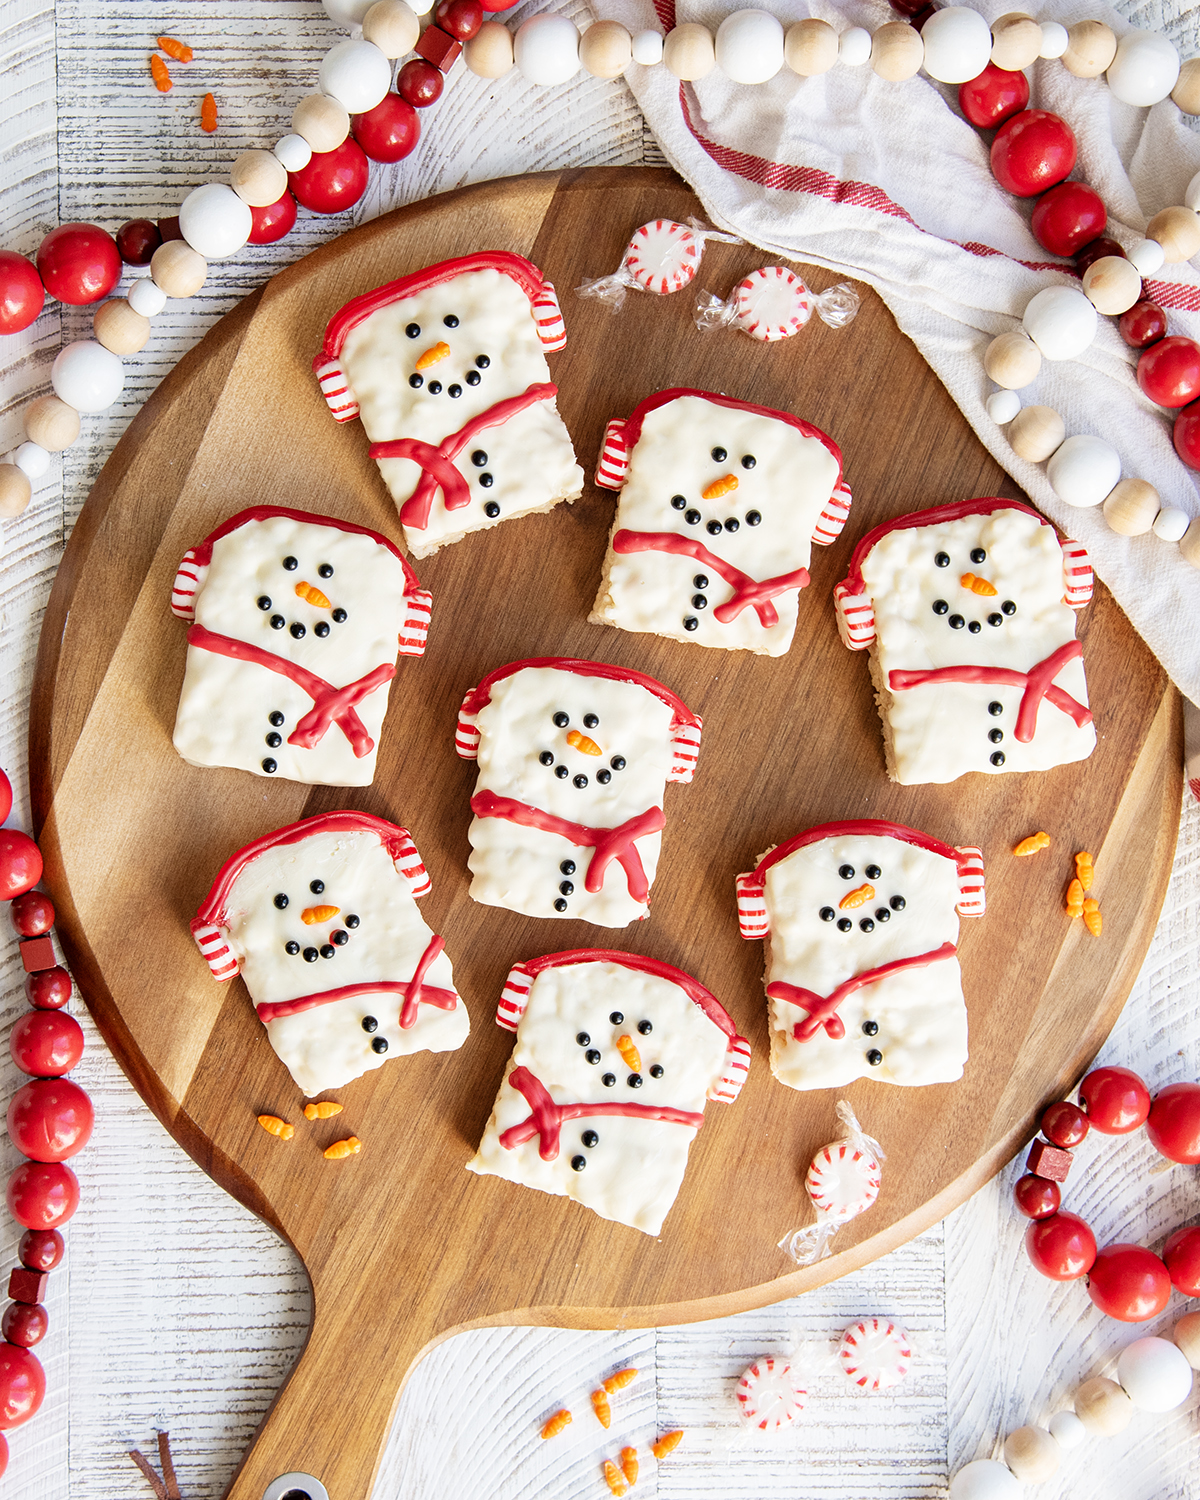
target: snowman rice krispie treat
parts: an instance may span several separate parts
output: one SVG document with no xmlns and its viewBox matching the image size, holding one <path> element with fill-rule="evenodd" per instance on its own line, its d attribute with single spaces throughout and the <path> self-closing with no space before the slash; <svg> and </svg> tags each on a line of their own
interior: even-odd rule
<svg viewBox="0 0 1200 1500">
<path fill-rule="evenodd" d="M 841 451 L 823 432 L 791 415 L 711 393 L 680 388 L 663 391 L 640 403 L 628 419 L 609 421 L 596 477 L 597 485 L 621 492 L 591 621 L 686 642 L 779 656 L 790 648 L 797 619 L 800 590 L 808 585 L 811 544 L 828 545 L 838 537 L 849 513 L 851 495 L 842 477 Z"/>
<path fill-rule="evenodd" d="M 951 847 L 915 829 L 878 820 L 857 820 L 815 826 L 762 855 L 753 871 L 737 877 L 738 922 L 744 939 L 767 939 L 766 993 L 768 997 L 772 1072 L 781 1082 L 798 1089 L 839 1087 L 861 1077 L 910 1086 L 956 1081 L 967 1059 L 967 1015 L 957 954 L 959 916 L 982 916 L 985 908 L 983 861 L 979 849 Z"/>
<path fill-rule="evenodd" d="M 665 823 L 663 796 L 666 781 L 691 782 L 698 754 L 702 721 L 660 682 L 636 670 L 573 659 L 540 658 L 511 663 L 496 670 L 466 694 L 459 715 L 455 750 L 480 765 L 469 830 L 473 899 L 533 916 L 577 918 L 617 928 L 646 916 Z"/>
<path fill-rule="evenodd" d="M 171 595 L 171 611 L 189 623 L 186 666 L 173 736 L 175 748 L 190 765 L 234 767 L 259 775 L 315 784 L 370 785 L 374 774 L 377 744 L 397 655 L 423 655 L 432 601 L 395 545 L 375 532 L 341 521 L 280 507 L 258 506 L 234 515 L 183 557 Z"/>
<path fill-rule="evenodd" d="M 215 978 L 224 982 L 241 973 L 272 1046 L 304 1094 L 313 1095 L 342 1085 L 398 1055 L 455 1050 L 466 1040 L 470 1024 L 442 941 L 421 919 L 414 901 L 430 891 L 429 877 L 407 831 L 369 814 L 345 811 L 312 817 L 264 836 L 234 854 L 221 868 L 190 929 Z"/>
<path fill-rule="evenodd" d="M 1093 578 L 1086 550 L 1077 542 L 1059 539 L 1053 527 L 1028 506 L 1006 499 L 986 498 L 955 503 L 897 518 L 872 530 L 855 546 L 847 578 L 834 589 L 839 633 L 850 650 L 870 649 L 872 678 L 883 723 L 888 776 L 902 784 L 947 783 L 967 773 L 1043 770 L 1087 758 L 1097 744 L 1074 617 L 1091 599 Z"/>
<path fill-rule="evenodd" d="M 313 367 L 329 407 L 338 422 L 360 417 L 382 476 L 397 505 L 410 554 L 419 559 L 470 533 L 577 498 L 584 479 L 557 407 L 545 355 L 565 346 L 566 336 L 553 285 L 525 258 L 504 252 L 483 252 L 430 266 L 350 301 L 331 319 Z"/>
<path fill-rule="evenodd" d="M 690 975 L 657 960 L 608 950 L 574 950 L 523 961 L 510 972 L 497 1012 L 498 1024 L 517 1033 L 517 1041 L 480 1146 L 468 1169 L 575 1199 L 605 1218 L 657 1235 L 682 1183 L 691 1141 L 703 1124 L 705 1100 L 735 1101 L 749 1068 L 750 1047 L 717 999 Z"/>
</svg>

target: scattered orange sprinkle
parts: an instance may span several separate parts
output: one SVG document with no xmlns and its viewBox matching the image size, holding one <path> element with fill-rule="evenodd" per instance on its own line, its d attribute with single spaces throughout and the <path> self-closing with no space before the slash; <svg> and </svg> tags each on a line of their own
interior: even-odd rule
<svg viewBox="0 0 1200 1500">
<path fill-rule="evenodd" d="M 555 1413 L 546 1423 L 541 1431 L 541 1439 L 551 1439 L 566 1428 L 573 1420 L 570 1410 L 564 1408 Z"/>
<path fill-rule="evenodd" d="M 876 890 L 869 884 L 865 884 L 845 895 L 839 903 L 839 909 L 853 909 L 859 907 L 874 898 Z"/>
<path fill-rule="evenodd" d="M 149 61 L 150 73 L 157 90 L 164 93 L 170 91 L 173 86 L 166 63 L 156 54 L 151 54 Z"/>
<path fill-rule="evenodd" d="M 612 1494 L 619 1497 L 625 1496 L 628 1492 L 628 1486 L 621 1472 L 615 1463 L 610 1460 L 605 1460 L 603 1466 L 604 1477 Z"/>
<path fill-rule="evenodd" d="M 603 1381 L 604 1388 L 610 1395 L 632 1383 L 638 1373 L 636 1367 L 628 1367 L 618 1371 Z"/>
<path fill-rule="evenodd" d="M 331 1101 L 324 1101 L 315 1103 L 309 1103 L 304 1106 L 305 1118 L 311 1121 L 329 1118 L 342 1112 L 343 1106 L 339 1103 Z"/>
<path fill-rule="evenodd" d="M 666 1434 L 650 1447 L 654 1457 L 660 1461 L 672 1452 L 680 1443 L 684 1435 L 683 1430 L 674 1430 Z"/>
<path fill-rule="evenodd" d="M 1043 831 L 1038 831 L 1019 842 L 1012 850 L 1013 854 L 1018 857 L 1026 857 L 1035 854 L 1041 850 L 1050 847 L 1051 843 L 1050 836 Z"/>
<path fill-rule="evenodd" d="M 1076 875 L 1084 891 L 1090 890 L 1094 875 L 1094 867 L 1092 856 L 1086 851 L 1082 851 L 1075 854 Z"/>
<path fill-rule="evenodd" d="M 591 1396 L 592 1404 L 597 1418 L 606 1430 L 611 1426 L 611 1409 L 605 1389 L 601 1388 L 594 1391 Z"/>
<path fill-rule="evenodd" d="M 987 580 L 968 572 L 961 576 L 960 581 L 962 586 L 978 596 L 993 597 L 997 594 L 996 588 Z"/>
<path fill-rule="evenodd" d="M 622 1473 L 630 1486 L 635 1486 L 639 1475 L 639 1463 L 635 1447 L 627 1446 L 621 1450 L 620 1459 Z"/>
<path fill-rule="evenodd" d="M 201 128 L 207 133 L 214 133 L 218 126 L 218 114 L 217 105 L 214 95 L 210 92 L 204 96 L 201 109 Z"/>
<path fill-rule="evenodd" d="M 261 1127 L 270 1134 L 284 1140 L 290 1140 L 294 1134 L 294 1127 L 280 1118 L 269 1114 L 262 1114 L 257 1117 Z"/>
<path fill-rule="evenodd" d="M 331 608 L 330 602 L 321 590 L 305 581 L 296 583 L 294 591 L 298 597 L 318 608 Z"/>
<path fill-rule="evenodd" d="M 1083 903 L 1082 913 L 1084 922 L 1091 934 L 1096 937 L 1100 937 L 1102 933 L 1103 921 L 1098 901 L 1089 897 Z"/>
<path fill-rule="evenodd" d="M 157 40 L 158 47 L 169 56 L 180 63 L 190 63 L 194 56 L 193 50 L 189 45 L 169 36 L 160 36 Z"/>
<path fill-rule="evenodd" d="M 1083 890 L 1080 882 L 1077 878 L 1073 878 L 1068 885 L 1065 908 L 1068 915 L 1074 918 L 1080 917 L 1083 912 L 1084 901 Z"/>
<path fill-rule="evenodd" d="M 617 1039 L 616 1046 L 626 1065 L 633 1073 L 641 1073 L 641 1061 L 638 1049 L 629 1035 L 622 1035 Z"/>
<path fill-rule="evenodd" d="M 357 1137 L 353 1136 L 334 1143 L 323 1152 L 324 1158 L 332 1160 L 339 1160 L 361 1152 L 362 1144 Z"/>
<path fill-rule="evenodd" d="M 416 371 L 424 371 L 450 355 L 450 346 L 443 341 L 439 341 L 423 352 L 418 359 L 415 366 Z"/>
<path fill-rule="evenodd" d="M 727 474 L 711 484 L 702 491 L 702 498 L 706 500 L 719 499 L 739 488 L 737 477 L 731 474 Z"/>
</svg>

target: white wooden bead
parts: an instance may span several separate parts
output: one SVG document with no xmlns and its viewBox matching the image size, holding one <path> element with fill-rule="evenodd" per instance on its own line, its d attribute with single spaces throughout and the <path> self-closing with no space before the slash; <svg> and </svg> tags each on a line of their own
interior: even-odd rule
<svg viewBox="0 0 1200 1500">
<path fill-rule="evenodd" d="M 182 240 L 173 240 L 160 245 L 153 254 L 150 265 L 151 274 L 154 281 L 169 298 L 187 298 L 197 294 L 207 278 L 207 260 Z"/>
<path fill-rule="evenodd" d="M 1071 1451 L 1083 1443 L 1087 1436 L 1087 1431 L 1083 1424 L 1073 1412 L 1063 1410 L 1055 1414 L 1048 1423 L 1048 1430 L 1063 1451 Z"/>
<path fill-rule="evenodd" d="M 69 343 L 59 352 L 51 367 L 51 384 L 59 398 L 80 412 L 96 412 L 106 409 L 120 396 L 124 385 L 124 373 L 120 358 L 91 339 Z"/>
<path fill-rule="evenodd" d="M 1117 1370 L 1118 1381 L 1136 1407 L 1144 1411 L 1159 1413 L 1173 1410 L 1184 1402 L 1191 1392 L 1193 1381 L 1191 1366 L 1183 1352 L 1173 1343 L 1162 1337 L 1145 1337 L 1136 1340 L 1125 1348 L 1118 1357 Z"/>
<path fill-rule="evenodd" d="M 607 79 L 619 77 L 632 60 L 632 46 L 630 34 L 618 21 L 602 20 L 594 23 L 582 35 L 579 47 L 579 60 L 584 70 L 591 76 Z"/>
<path fill-rule="evenodd" d="M 1162 247 L 1157 241 L 1150 239 L 1140 239 L 1128 250 L 1126 257 L 1143 278 L 1152 275 L 1163 267 L 1165 259 Z"/>
<path fill-rule="evenodd" d="M 276 203 L 287 188 L 288 183 L 286 170 L 273 153 L 263 150 L 250 150 L 240 154 L 235 160 L 230 170 L 230 184 L 239 197 L 251 207 L 262 207 Z"/>
<path fill-rule="evenodd" d="M 830 70 L 838 60 L 839 41 L 837 32 L 829 23 L 817 18 L 806 18 L 788 27 L 785 39 L 785 61 L 791 70 L 801 76 L 817 76 Z"/>
<path fill-rule="evenodd" d="M 993 45 L 991 31 L 987 23 L 977 11 L 964 6 L 950 6 L 934 12 L 921 30 L 925 54 L 924 69 L 929 76 L 943 83 L 960 84 L 978 76 L 988 63 Z"/>
<path fill-rule="evenodd" d="M 664 41 L 663 34 L 656 29 L 646 29 L 636 34 L 632 39 L 632 50 L 633 60 L 643 66 L 653 66 L 662 62 Z"/>
<path fill-rule="evenodd" d="M 1172 1339 L 1184 1354 L 1194 1371 L 1200 1368 L 1200 1311 L 1186 1314 L 1176 1322 L 1172 1330 Z M 1192 523 L 1180 549 L 1190 563 L 1200 569 L 1200 520 Z"/>
<path fill-rule="evenodd" d="M 1190 259 L 1200 251 L 1200 219 L 1195 212 L 1181 205 L 1164 208 L 1152 218 L 1146 228 L 1146 237 L 1155 240 L 1162 246 L 1166 263 L 1179 264 Z"/>
<path fill-rule="evenodd" d="M 1187 531 L 1191 517 L 1183 510 L 1173 507 L 1168 507 L 1160 510 L 1153 523 L 1153 532 L 1163 541 L 1174 543 L 1180 542 Z M 1149 1407 L 1144 1404 L 1129 1387 L 1123 1376 L 1119 1376 L 1120 1382 L 1138 1405 L 1148 1410 L 1165 1410 L 1170 1408 Z"/>
<path fill-rule="evenodd" d="M 1026 14 L 1012 13 L 1000 17 L 991 27 L 993 42 L 990 59 L 995 66 L 1007 71 L 1020 71 L 1032 65 L 1040 55 L 1042 39 L 1040 25 Z"/>
<path fill-rule="evenodd" d="M 128 294 L 129 305 L 144 317 L 151 318 L 161 312 L 166 303 L 166 294 L 154 281 L 151 276 L 147 275 L 134 280 Z"/>
<path fill-rule="evenodd" d="M 1053 1476 L 1061 1463 L 1061 1451 L 1051 1434 L 1044 1429 L 1027 1424 L 1010 1434 L 1004 1445 L 1004 1459 L 1016 1478 L 1026 1483 L 1041 1483 Z"/>
<path fill-rule="evenodd" d="M 361 25 L 371 4 L 371 0 L 322 0 L 322 5 L 332 21 L 337 25 L 349 28 Z"/>
<path fill-rule="evenodd" d="M 310 94 L 301 99 L 294 110 L 291 123 L 293 131 L 304 139 L 313 153 L 326 153 L 335 149 L 343 143 L 349 134 L 350 124 L 348 111 L 337 101 L 323 94 Z"/>
<path fill-rule="evenodd" d="M 365 14 L 363 21 L 363 38 L 377 46 L 386 58 L 393 60 L 403 57 L 416 46 L 420 33 L 420 24 L 414 9 L 403 0 L 376 0 Z"/>
<path fill-rule="evenodd" d="M 1018 390 L 1030 384 L 1038 375 L 1043 358 L 1036 345 L 1022 332 L 1013 331 L 998 336 L 990 343 L 983 357 L 984 370 L 992 381 L 1005 389 Z"/>
<path fill-rule="evenodd" d="M 1069 44 L 1069 35 L 1066 27 L 1056 21 L 1042 21 L 1041 26 L 1041 45 L 1038 56 L 1045 59 L 1057 59 L 1062 57 Z"/>
<path fill-rule="evenodd" d="M 1124 103 L 1141 107 L 1150 106 L 1168 97 L 1178 80 L 1180 69 L 1180 57 L 1172 43 L 1164 35 L 1142 30 L 1133 30 L 1121 38 L 1106 75 L 1110 93 Z"/>
<path fill-rule="evenodd" d="M 1083 292 L 1071 287 L 1056 286 L 1046 288 L 1035 294 L 1025 309 L 1023 327 L 1045 358 L 1052 361 L 1074 359 L 1090 346 L 1095 336 L 1098 321 L 1096 310 Z"/>
<path fill-rule="evenodd" d="M 852 27 L 841 33 L 839 40 L 839 60 L 843 65 L 855 67 L 860 66 L 870 60 L 872 48 L 872 40 L 870 32 L 861 27 Z"/>
<path fill-rule="evenodd" d="M 1124 256 L 1105 256 L 1092 263 L 1084 274 L 1081 285 L 1084 293 L 1099 313 L 1111 316 L 1117 316 L 1129 309 L 1141 298 L 1142 277 L 1138 270 Z"/>
<path fill-rule="evenodd" d="M 50 453 L 39 444 L 28 441 L 17 447 L 12 460 L 31 481 L 35 481 L 46 473 L 50 466 Z"/>
<path fill-rule="evenodd" d="M 1075 1412 L 1089 1433 L 1096 1436 L 1112 1436 L 1124 1430 L 1132 1419 L 1135 1409 L 1132 1402 L 1118 1384 L 1104 1377 L 1096 1377 L 1083 1383 L 1076 1392 L 1074 1400 Z"/>
<path fill-rule="evenodd" d="M 313 150 L 303 136 L 292 132 L 280 139 L 272 152 L 287 172 L 299 171 L 307 166 L 313 154 Z"/>
<path fill-rule="evenodd" d="M 1006 1465 L 995 1460 L 981 1459 L 968 1464 L 957 1472 L 950 1481 L 949 1492 L 950 1500 L 1021 1500 L 1023 1492 L 1020 1483 Z"/>
<path fill-rule="evenodd" d="M 1110 27 L 1098 20 L 1085 20 L 1071 26 L 1068 32 L 1069 44 L 1062 56 L 1063 66 L 1075 76 L 1083 78 L 1097 77 L 1107 69 L 1116 54 L 1116 37 Z"/>
<path fill-rule="evenodd" d="M 433 10 L 436 0 L 408 0 L 414 12 L 418 17 L 423 17 Z"/>
<path fill-rule="evenodd" d="M 700 23 L 685 23 L 674 28 L 664 39 L 663 64 L 671 74 L 682 81 L 694 81 L 705 77 L 715 67 L 715 49 L 712 34 Z"/>
<path fill-rule="evenodd" d="M 1042 462 L 1049 458 L 1065 439 L 1065 424 L 1060 414 L 1046 406 L 1035 405 L 1023 408 L 1009 426 L 1007 435 L 1010 445 L 1017 456 L 1031 462 Z"/>
<path fill-rule="evenodd" d="M 919 32 L 910 24 L 903 22 L 888 22 L 880 26 L 872 35 L 870 61 L 874 73 L 888 81 L 899 82 L 915 76 L 922 66 L 924 55 L 924 46 Z"/>
<path fill-rule="evenodd" d="M 318 82 L 322 92 L 342 103 L 350 114 L 366 113 L 379 104 L 389 90 L 392 76 L 391 63 L 380 48 L 366 40 L 347 39 L 337 44 L 328 51 L 320 64 Z"/>
<path fill-rule="evenodd" d="M 1200 57 L 1190 59 L 1182 64 L 1179 78 L 1170 96 L 1183 113 L 1193 115 L 1200 115 Z"/>
<path fill-rule="evenodd" d="M 32 496 L 32 485 L 27 475 L 14 463 L 0 463 L 0 517 L 13 518 L 19 515 L 27 508 Z"/>
<path fill-rule="evenodd" d="M 113 298 L 100 303 L 95 309 L 93 316 L 94 337 L 107 349 L 118 356 L 128 356 L 139 352 L 147 344 L 151 331 L 150 320 L 135 310 L 125 298 Z"/>
<path fill-rule="evenodd" d="M 54 395 L 44 395 L 32 401 L 23 414 L 23 426 L 27 438 L 51 452 L 60 451 L 70 446 L 77 440 L 80 430 L 79 413 Z"/>
<path fill-rule="evenodd" d="M 512 36 L 507 27 L 495 20 L 484 21 L 479 31 L 464 47 L 464 59 L 469 70 L 478 76 L 490 79 L 499 78 L 512 69 L 514 57 Z"/>
<path fill-rule="evenodd" d="M 751 8 L 733 12 L 722 21 L 716 33 L 716 60 L 718 68 L 736 83 L 751 85 L 766 82 L 781 70 L 784 59 L 784 34 L 782 25 L 776 17 L 764 11 Z"/>
<path fill-rule="evenodd" d="M 524 21 L 516 33 L 514 40 L 514 60 L 519 72 L 529 81 L 543 87 L 554 86 L 565 82 L 579 71 L 579 33 L 573 22 L 566 16 L 554 14 L 539 14 Z"/>
<path fill-rule="evenodd" d="M 249 206 L 226 184 L 210 182 L 193 189 L 184 200 L 179 209 L 179 227 L 184 240 L 208 261 L 228 258 L 244 247 L 254 226 Z"/>
<path fill-rule="evenodd" d="M 1015 390 L 1005 389 L 993 393 L 986 402 L 986 408 L 993 421 L 1002 426 L 1011 422 L 1017 415 L 1021 408 L 1020 399 Z"/>
<path fill-rule="evenodd" d="M 1090 435 L 1075 435 L 1066 439 L 1048 461 L 1047 476 L 1054 491 L 1064 503 L 1077 508 L 1086 508 L 1101 504 L 1121 479 L 1121 459 L 1115 448 L 1104 440 Z"/>
<path fill-rule="evenodd" d="M 1161 508 L 1161 502 L 1157 490 L 1146 481 L 1135 478 L 1125 478 L 1114 488 L 1104 502 L 1104 517 L 1111 530 L 1120 535 L 1129 536 L 1143 535 L 1150 531 Z"/>
</svg>

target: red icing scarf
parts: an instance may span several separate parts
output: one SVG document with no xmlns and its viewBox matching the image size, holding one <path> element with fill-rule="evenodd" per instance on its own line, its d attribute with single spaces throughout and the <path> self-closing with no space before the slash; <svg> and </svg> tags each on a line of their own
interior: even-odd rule
<svg viewBox="0 0 1200 1500">
<path fill-rule="evenodd" d="M 485 790 L 475 794 L 471 800 L 471 810 L 479 818 L 498 817 L 525 827 L 556 834 L 580 848 L 594 848 L 585 880 L 585 889 L 592 894 L 601 891 L 608 866 L 615 858 L 625 872 L 629 894 L 637 902 L 648 903 L 649 885 L 635 843 L 636 839 L 661 830 L 666 825 L 662 808 L 653 807 L 613 829 L 593 828 L 561 818 L 513 799 Z"/>
<path fill-rule="evenodd" d="M 806 587 L 811 579 L 808 570 L 802 567 L 791 572 L 761 581 L 756 580 L 713 553 L 699 541 L 670 532 L 638 532 L 622 529 L 612 539 L 613 551 L 619 555 L 650 551 L 690 557 L 719 574 L 733 590 L 732 598 L 713 609 L 714 616 L 722 624 L 731 623 L 747 606 L 754 609 L 762 626 L 766 629 L 778 624 L 778 614 L 771 600 L 784 593 Z"/>
<path fill-rule="evenodd" d="M 508 1082 L 526 1098 L 531 1110 L 529 1118 L 499 1135 L 500 1146 L 509 1151 L 537 1136 L 539 1140 L 539 1154 L 542 1160 L 554 1161 L 559 1153 L 561 1125 L 565 1120 L 603 1116 L 621 1116 L 670 1122 L 699 1130 L 704 1122 L 703 1114 L 665 1106 L 617 1102 L 604 1102 L 557 1105 L 541 1082 L 525 1066 L 519 1066 L 509 1075 Z"/>
<path fill-rule="evenodd" d="M 411 1029 L 418 1017 L 418 1004 L 425 1003 L 450 1012 L 457 1007 L 458 997 L 454 991 L 425 985 L 424 976 L 432 962 L 444 949 L 444 940 L 435 934 L 424 951 L 412 978 L 406 981 L 365 981 L 281 1002 L 264 1002 L 256 1006 L 256 1012 L 264 1024 L 347 998 L 374 993 L 398 994 L 403 997 L 399 1023 L 402 1029 Z"/>
<path fill-rule="evenodd" d="M 845 1037 L 845 1026 L 836 1012 L 841 1003 L 859 989 L 877 983 L 895 973 L 928 966 L 938 961 L 955 957 L 956 945 L 947 941 L 936 950 L 895 960 L 852 977 L 838 986 L 826 997 L 783 981 L 773 981 L 765 991 L 770 998 L 785 1000 L 807 1011 L 807 1018 L 793 1026 L 793 1038 L 798 1041 L 809 1041 L 823 1026 L 830 1039 L 837 1040 Z"/>
</svg>

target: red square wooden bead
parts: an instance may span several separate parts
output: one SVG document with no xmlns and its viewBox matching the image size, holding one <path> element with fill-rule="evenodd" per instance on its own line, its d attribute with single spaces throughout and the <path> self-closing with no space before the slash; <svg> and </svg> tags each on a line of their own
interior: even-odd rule
<svg viewBox="0 0 1200 1500">
<path fill-rule="evenodd" d="M 415 49 L 418 55 L 436 67 L 443 73 L 447 73 L 462 51 L 461 43 L 437 26 L 430 25 L 425 30 L 419 40 Z"/>
<path fill-rule="evenodd" d="M 1033 1143 L 1026 1164 L 1028 1171 L 1038 1176 L 1057 1182 L 1066 1182 L 1073 1159 L 1073 1152 L 1058 1148 L 1039 1138 Z"/>
<path fill-rule="evenodd" d="M 21 941 L 20 948 L 23 965 L 26 973 L 34 973 L 56 967 L 57 963 L 52 939 L 49 933 Z"/>
<path fill-rule="evenodd" d="M 36 1304 L 42 1302 L 49 1279 L 49 1273 L 36 1271 L 23 1267 L 17 1267 L 11 1271 L 8 1287 L 8 1296 L 15 1301 L 30 1304 Z"/>
</svg>

